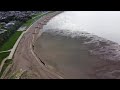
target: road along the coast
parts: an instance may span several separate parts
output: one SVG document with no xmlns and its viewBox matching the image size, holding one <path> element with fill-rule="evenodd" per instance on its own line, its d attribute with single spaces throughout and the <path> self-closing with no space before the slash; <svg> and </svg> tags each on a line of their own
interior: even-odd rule
<svg viewBox="0 0 120 90">
<path fill-rule="evenodd" d="M 36 37 L 38 34 L 40 29 L 42 29 L 43 25 L 47 23 L 51 18 L 60 13 L 62 12 L 55 12 L 49 13 L 43 16 L 29 27 L 24 34 L 21 39 L 18 45 L 13 57 L 13 65 L 11 69 L 11 72 L 14 72 L 19 70 L 23 70 L 27 72 L 25 79 L 26 78 L 30 78 L 45 79 L 58 79 L 56 78 L 62 79 L 63 77 L 61 75 L 54 71 L 54 69 L 49 68 L 50 66 L 45 64 L 44 61 L 40 60 L 40 58 L 38 58 L 35 54 L 33 50 L 34 50 L 34 48 L 33 44 L 34 40 L 36 40 L 37 37 Z"/>
</svg>

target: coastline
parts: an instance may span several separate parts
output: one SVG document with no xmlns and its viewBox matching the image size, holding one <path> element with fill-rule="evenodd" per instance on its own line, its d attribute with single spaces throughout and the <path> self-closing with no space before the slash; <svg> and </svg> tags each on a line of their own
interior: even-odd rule
<svg viewBox="0 0 120 90">
<path fill-rule="evenodd" d="M 50 13 L 41 17 L 41 18 L 34 23 L 32 25 L 29 29 L 28 27 L 28 31 L 24 34 L 19 43 L 13 58 L 13 64 L 11 70 L 10 74 L 11 72 L 11 74 L 16 72 L 20 70 L 22 70 L 26 72 L 24 73 L 23 74 L 20 78 L 38 78 L 36 79 L 40 78 L 38 79 L 43 78 L 60 78 L 58 74 L 58 77 L 57 74 L 53 73 L 55 72 L 53 71 L 48 70 L 48 68 L 42 65 L 42 64 L 39 60 L 39 64 L 37 58 L 37 57 L 33 55 L 35 54 L 33 54 L 31 46 L 33 42 L 33 35 L 36 36 L 37 32 L 36 34 L 34 33 L 35 31 L 39 32 L 39 31 L 43 26 L 43 25 L 47 23 L 47 21 L 56 15 L 60 13 L 61 12 L 52 12 L 54 13 Z M 41 22 L 44 22 L 44 24 L 41 24 Z"/>
<path fill-rule="evenodd" d="M 88 35 L 88 37 L 79 37 L 75 39 L 76 38 L 67 37 L 56 35 L 49 34 L 44 33 L 40 34 L 41 32 L 42 27 L 53 17 L 48 16 L 48 17 L 43 16 L 40 20 L 32 25 L 25 34 L 19 44 L 17 49 L 15 53 L 13 69 L 13 71 L 20 70 L 25 70 L 25 71 L 20 78 L 25 78 L 30 79 L 28 78 L 39 79 L 44 79 L 57 78 L 61 79 L 66 78 L 82 78 L 86 78 L 88 79 L 93 78 L 93 79 L 97 78 L 102 79 L 107 78 L 105 79 L 112 78 L 120 78 L 119 75 L 120 69 L 119 71 L 120 66 L 120 62 L 119 61 L 118 62 L 112 60 L 116 59 L 111 57 L 111 60 L 105 59 L 108 57 L 102 58 L 98 57 L 102 54 L 98 51 L 105 52 L 103 54 L 111 52 L 111 48 L 110 48 L 112 45 L 113 52 L 110 56 L 116 51 L 117 47 L 116 43 L 104 40 L 103 39 L 93 35 Z M 36 41 L 37 43 L 39 45 L 36 45 Z M 40 36 L 37 35 L 39 34 Z"/>
</svg>

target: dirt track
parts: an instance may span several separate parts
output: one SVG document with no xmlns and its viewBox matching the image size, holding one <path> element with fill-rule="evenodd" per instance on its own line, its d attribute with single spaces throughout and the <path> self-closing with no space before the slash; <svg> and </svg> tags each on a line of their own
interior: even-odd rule
<svg viewBox="0 0 120 90">
<path fill-rule="evenodd" d="M 33 44 L 34 40 L 36 40 L 37 37 L 36 37 L 39 32 L 39 31 L 43 26 L 43 25 L 47 23 L 49 19 L 50 19 L 56 15 L 60 13 L 61 12 L 53 12 L 55 13 L 50 13 L 46 15 L 41 18 L 31 26 L 28 30 L 23 36 L 21 40 L 18 45 L 17 49 L 14 55 L 13 61 L 13 65 L 11 70 L 13 70 L 10 72 L 14 72 L 21 69 L 26 71 L 26 73 L 20 78 L 29 78 L 27 79 L 31 78 L 36 79 L 34 78 L 39 79 L 50 79 L 61 78 L 61 79 L 64 78 L 60 76 L 62 75 L 59 75 L 54 71 L 53 66 L 51 69 L 48 65 L 44 65 L 44 62 L 40 61 L 40 59 L 35 56 L 37 55 L 35 55 L 33 50 L 34 48 Z"/>
</svg>

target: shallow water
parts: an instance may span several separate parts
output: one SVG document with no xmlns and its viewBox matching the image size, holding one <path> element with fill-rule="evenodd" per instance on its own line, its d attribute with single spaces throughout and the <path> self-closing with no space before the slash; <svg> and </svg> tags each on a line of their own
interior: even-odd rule
<svg viewBox="0 0 120 90">
<path fill-rule="evenodd" d="M 70 12 L 65 12 L 59 15 L 58 15 L 52 19 L 44 26 L 42 30 L 43 32 L 41 36 L 39 37 L 35 43 L 35 53 L 36 51 L 38 57 L 40 58 L 46 63 L 54 67 L 55 70 L 59 72 L 66 78 L 116 78 L 116 76 L 110 75 L 113 73 L 109 73 L 113 71 L 114 71 L 119 69 L 120 64 L 113 66 L 114 62 L 112 61 L 107 60 L 107 58 L 109 58 L 113 60 L 118 60 L 114 54 L 115 58 L 107 52 L 106 57 L 104 53 L 104 52 L 109 51 L 108 48 L 103 48 L 102 55 L 99 51 L 99 48 L 106 46 L 106 42 L 111 43 L 109 44 L 108 45 L 110 50 L 113 49 L 117 52 L 117 57 L 119 57 L 120 55 L 119 50 L 115 50 L 119 48 L 119 45 L 115 44 L 118 48 L 115 49 L 109 45 L 113 43 L 112 42 L 108 42 L 106 39 L 119 43 L 120 44 L 120 17 L 120 12 L 89 12 L 85 11 L 81 12 L 74 12 L 68 11 Z M 96 43 L 89 44 L 85 44 L 86 40 L 87 42 L 91 40 L 91 35 L 87 34 L 90 37 L 86 38 L 81 37 L 81 33 L 84 31 L 85 32 L 91 33 L 98 36 L 103 38 L 96 38 L 96 36 L 92 38 L 95 42 Z M 89 52 L 90 48 L 91 48 L 95 49 L 98 42 L 98 45 L 100 41 L 105 41 L 99 46 L 97 46 L 98 52 L 94 52 L 98 54 L 98 55 L 93 55 Z M 105 59 L 101 58 L 100 60 L 99 56 L 100 55 L 106 58 Z M 41 34 L 41 29 L 40 32 Z"/>
<path fill-rule="evenodd" d="M 111 40 L 120 44 L 120 11 L 68 11 L 66 12 L 65 12 L 55 17 L 48 23 L 47 24 L 43 29 L 46 31 L 48 29 L 66 30 L 71 30 L 68 32 L 74 33 L 72 32 L 79 31 L 85 31 L 89 33 L 92 33 L 101 37 L 105 38 L 109 40 Z"/>
<path fill-rule="evenodd" d="M 37 41 L 35 45 L 35 50 L 38 56 L 46 63 L 50 65 L 56 69 L 56 71 L 61 72 L 64 77 L 67 78 L 93 78 L 92 73 L 93 75 L 93 70 L 96 65 L 96 62 L 100 61 L 100 59 L 96 57 L 89 54 L 88 49 L 89 51 L 88 47 L 83 44 L 84 40 L 83 38 L 76 39 L 74 38 L 63 36 L 58 35 L 50 33 L 44 32 L 41 36 Z"/>
</svg>

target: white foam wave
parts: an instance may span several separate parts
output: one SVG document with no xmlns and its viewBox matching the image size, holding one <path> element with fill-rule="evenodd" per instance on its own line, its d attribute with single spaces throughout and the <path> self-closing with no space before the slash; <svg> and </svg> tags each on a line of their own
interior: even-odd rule
<svg viewBox="0 0 120 90">
<path fill-rule="evenodd" d="M 120 12 L 111 12 L 113 11 L 109 12 L 101 11 L 102 12 L 94 11 L 96 12 L 88 11 L 90 12 L 86 11 L 68 11 L 70 12 L 65 12 L 56 16 L 52 19 L 43 27 L 43 31 L 46 32 L 48 30 L 52 30 L 53 32 L 57 32 L 54 30 L 62 30 L 62 31 L 57 31 L 60 33 L 64 35 L 66 34 L 67 35 L 71 35 L 72 37 L 79 36 L 79 33 L 77 33 L 83 31 L 94 34 L 107 39 L 118 43 L 120 44 L 120 24 L 119 26 L 120 20 Z M 62 32 L 63 30 L 65 31 L 63 32 Z"/>
</svg>

